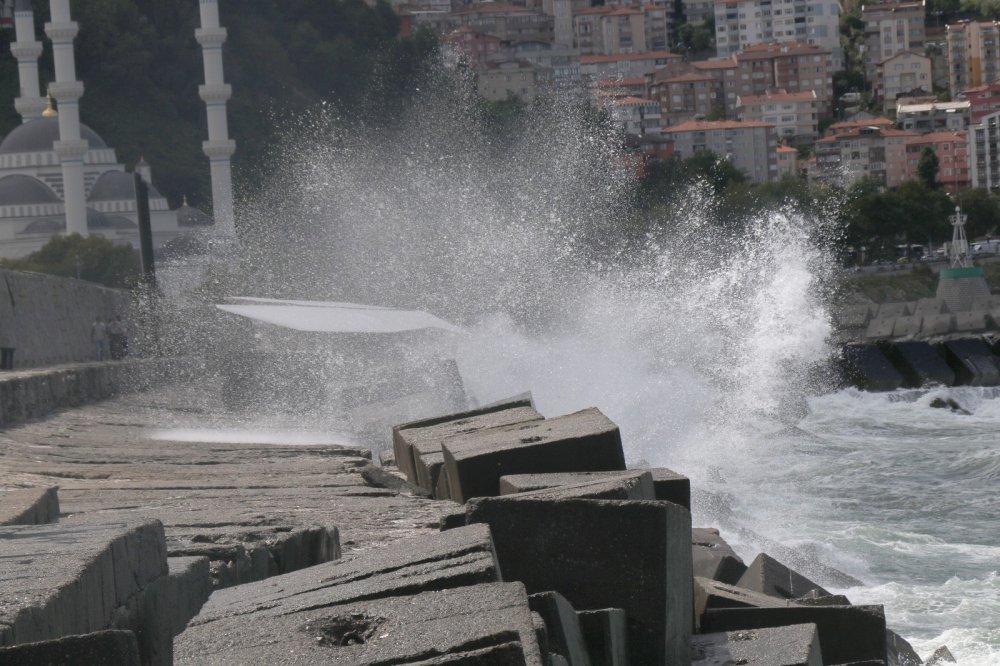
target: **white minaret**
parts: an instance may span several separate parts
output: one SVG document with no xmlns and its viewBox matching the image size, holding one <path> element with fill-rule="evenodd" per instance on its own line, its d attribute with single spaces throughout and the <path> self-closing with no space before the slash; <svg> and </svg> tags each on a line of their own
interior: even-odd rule
<svg viewBox="0 0 1000 666">
<path fill-rule="evenodd" d="M 199 93 L 207 108 L 208 141 L 203 142 L 203 151 L 209 159 L 212 185 L 214 219 L 216 232 L 225 236 L 234 236 L 233 198 L 230 157 L 235 150 L 235 142 L 228 137 L 226 102 L 231 98 L 231 86 L 224 82 L 222 47 L 227 37 L 227 30 L 220 26 L 217 0 L 200 0 L 200 11 L 201 27 L 195 31 L 196 39 L 203 49 L 205 84 L 199 87 Z"/>
<path fill-rule="evenodd" d="M 11 52 L 18 62 L 21 96 L 14 100 L 15 109 L 22 117 L 22 123 L 41 118 L 47 102 L 40 94 L 38 60 L 43 50 L 43 44 L 35 39 L 35 25 L 31 0 L 15 0 L 14 17 L 17 41 L 11 44 Z"/>
<path fill-rule="evenodd" d="M 77 233 L 84 236 L 88 235 L 83 168 L 83 157 L 89 147 L 87 141 L 82 139 L 79 112 L 79 100 L 84 90 L 83 84 L 76 80 L 73 41 L 78 31 L 78 24 L 71 19 L 69 0 L 50 0 L 51 21 L 45 25 L 45 31 L 52 42 L 56 81 L 49 84 L 49 93 L 58 102 L 59 140 L 54 143 L 53 148 L 61 161 L 63 173 L 63 193 L 67 234 Z"/>
</svg>

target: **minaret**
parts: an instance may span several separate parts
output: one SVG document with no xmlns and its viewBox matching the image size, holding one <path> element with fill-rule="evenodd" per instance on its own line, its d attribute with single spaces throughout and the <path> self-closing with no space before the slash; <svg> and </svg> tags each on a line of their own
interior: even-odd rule
<svg viewBox="0 0 1000 666">
<path fill-rule="evenodd" d="M 203 151 L 209 159 L 212 185 L 214 219 L 216 232 L 225 236 L 234 236 L 233 198 L 230 157 L 235 150 L 235 142 L 228 137 L 226 102 L 231 98 L 231 86 L 224 82 L 222 47 L 227 37 L 227 30 L 220 26 L 217 0 L 200 0 L 200 11 L 201 27 L 195 31 L 196 39 L 203 49 L 205 84 L 199 87 L 199 94 L 207 106 L 208 141 L 203 142 Z"/>
<path fill-rule="evenodd" d="M 76 80 L 73 41 L 78 32 L 78 24 L 71 19 L 69 0 L 50 0 L 51 21 L 45 25 L 45 31 L 52 42 L 56 81 L 49 84 L 49 92 L 58 104 L 59 140 L 54 143 L 53 148 L 61 161 L 63 173 L 63 193 L 67 234 L 77 233 L 84 236 L 88 235 L 83 168 L 83 157 L 89 147 L 87 141 L 82 139 L 79 112 L 79 100 L 84 90 L 83 84 Z"/>
<path fill-rule="evenodd" d="M 46 105 L 45 99 L 40 95 L 38 59 L 43 50 L 43 44 L 35 39 L 35 25 L 31 0 L 15 0 L 14 17 L 17 41 L 11 44 L 11 52 L 18 62 L 21 96 L 14 100 L 15 109 L 22 117 L 22 123 L 41 118 Z"/>
<path fill-rule="evenodd" d="M 140 160 L 135 166 L 134 171 L 139 174 L 148 185 L 152 185 L 151 178 L 151 168 L 141 155 Z"/>
</svg>

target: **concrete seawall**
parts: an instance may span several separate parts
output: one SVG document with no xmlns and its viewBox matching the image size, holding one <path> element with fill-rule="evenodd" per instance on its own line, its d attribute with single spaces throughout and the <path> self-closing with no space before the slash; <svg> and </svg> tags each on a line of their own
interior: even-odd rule
<svg viewBox="0 0 1000 666">
<path fill-rule="evenodd" d="M 130 296 L 126 291 L 106 288 L 89 282 L 34 273 L 20 272 L 0 269 L 0 347 L 15 349 L 14 367 L 18 369 L 95 360 L 94 349 L 91 340 L 91 325 L 98 315 L 106 321 L 117 314 L 125 314 L 129 308 Z"/>
</svg>

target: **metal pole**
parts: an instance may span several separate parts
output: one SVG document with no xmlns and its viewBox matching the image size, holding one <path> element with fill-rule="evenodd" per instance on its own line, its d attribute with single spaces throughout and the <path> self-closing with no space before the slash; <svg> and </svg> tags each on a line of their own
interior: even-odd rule
<svg viewBox="0 0 1000 666">
<path fill-rule="evenodd" d="M 143 278 L 148 287 L 155 288 L 156 282 L 152 235 L 150 214 L 148 185 L 139 173 L 134 173 L 133 176 L 135 188 L 137 213 L 140 241 L 140 250 Z"/>
</svg>

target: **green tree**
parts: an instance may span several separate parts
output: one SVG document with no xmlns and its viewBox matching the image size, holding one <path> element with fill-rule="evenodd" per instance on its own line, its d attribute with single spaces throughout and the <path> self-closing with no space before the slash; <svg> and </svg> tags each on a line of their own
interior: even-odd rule
<svg viewBox="0 0 1000 666">
<path fill-rule="evenodd" d="M 933 148 L 928 145 L 923 148 L 917 166 L 917 174 L 920 181 L 927 188 L 933 189 L 938 187 L 937 177 L 939 170 L 939 160 Z"/>
<path fill-rule="evenodd" d="M 83 237 L 77 234 L 55 236 L 39 249 L 23 258 L 0 260 L 0 266 L 9 269 L 44 273 L 66 277 L 75 277 L 111 287 L 127 288 L 135 285 L 140 276 L 140 254 L 130 246 L 116 244 L 101 236 Z"/>
<path fill-rule="evenodd" d="M 957 199 L 967 217 L 967 234 L 970 239 L 979 238 L 985 236 L 996 236 L 1000 225 L 1000 207 L 996 198 L 983 188 L 975 188 L 960 193 Z"/>
</svg>

